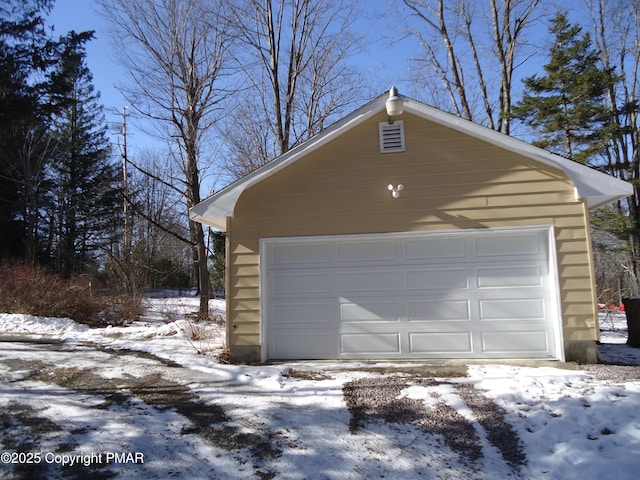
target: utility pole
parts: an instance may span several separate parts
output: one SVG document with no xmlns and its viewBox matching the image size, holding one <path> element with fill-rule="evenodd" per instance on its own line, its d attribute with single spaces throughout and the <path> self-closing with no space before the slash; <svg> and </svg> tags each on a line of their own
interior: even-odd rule
<svg viewBox="0 0 640 480">
<path fill-rule="evenodd" d="M 132 238 L 131 230 L 129 204 L 128 174 L 127 169 L 128 160 L 127 155 L 127 105 L 123 109 L 123 121 L 122 126 L 123 142 L 122 146 L 123 168 L 123 184 L 124 200 L 123 204 L 124 224 L 123 247 L 123 256 L 127 259 L 129 258 L 131 251 Z"/>
</svg>

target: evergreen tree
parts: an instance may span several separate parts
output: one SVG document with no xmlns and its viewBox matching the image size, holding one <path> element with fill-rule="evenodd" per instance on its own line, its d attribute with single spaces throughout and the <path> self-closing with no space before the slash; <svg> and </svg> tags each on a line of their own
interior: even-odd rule
<svg viewBox="0 0 640 480">
<path fill-rule="evenodd" d="M 36 188 L 42 169 L 43 150 L 46 146 L 47 117 L 50 107 L 42 99 L 47 89 L 47 83 L 41 81 L 44 73 L 54 62 L 55 44 L 47 39 L 43 17 L 52 7 L 52 0 L 0 0 L 0 228 L 3 233 L 0 237 L 0 257 L 23 257 L 30 248 L 25 248 L 25 234 L 28 229 L 28 213 L 37 210 L 26 205 L 37 197 Z"/>
<path fill-rule="evenodd" d="M 119 182 L 119 170 L 110 159 L 110 151 L 102 109 L 98 102 L 99 96 L 94 90 L 91 74 L 85 63 L 84 41 L 93 33 L 76 34 L 72 31 L 66 40 L 59 66 L 51 76 L 51 82 L 58 87 L 54 93 L 54 98 L 62 107 L 61 112 L 55 119 L 53 134 L 57 145 L 52 159 L 52 174 L 55 180 L 55 207 L 50 223 L 52 228 L 53 248 L 59 273 L 65 277 L 85 271 L 94 261 L 101 247 L 111 242 L 117 216 L 115 212 L 120 212 L 121 194 L 116 186 Z"/>
<path fill-rule="evenodd" d="M 226 252 L 225 248 L 226 240 L 226 236 L 225 232 L 222 232 L 210 230 L 209 232 L 212 239 L 212 247 L 213 252 L 210 258 L 213 262 L 211 270 L 211 282 L 213 291 L 224 295 L 225 289 L 225 256 Z"/>
<path fill-rule="evenodd" d="M 30 265 L 41 260 L 47 249 L 47 229 L 51 224 L 50 218 L 45 218 L 44 213 L 52 211 L 52 190 L 50 171 L 51 155 L 57 144 L 51 133 L 52 121 L 67 104 L 64 93 L 66 87 L 58 83 L 63 79 L 51 73 L 59 67 L 62 55 L 72 45 L 80 46 L 91 38 L 91 33 L 77 34 L 73 33 L 54 39 L 45 28 L 45 18 L 53 6 L 53 0 L 0 0 L 0 232 L 0 258 L 21 258 Z"/>
<path fill-rule="evenodd" d="M 606 126 L 611 117 L 611 113 L 604 100 L 605 94 L 610 85 L 617 80 L 612 70 L 603 69 L 598 66 L 599 61 L 598 52 L 594 50 L 589 34 L 581 35 L 581 27 L 570 25 L 565 14 L 558 13 L 551 24 L 550 31 L 554 38 L 549 61 L 544 67 L 545 76 L 534 75 L 523 80 L 526 88 L 523 98 L 514 109 L 514 115 L 535 129 L 540 136 L 536 145 L 581 163 L 585 163 L 603 148 L 607 133 Z"/>
</svg>

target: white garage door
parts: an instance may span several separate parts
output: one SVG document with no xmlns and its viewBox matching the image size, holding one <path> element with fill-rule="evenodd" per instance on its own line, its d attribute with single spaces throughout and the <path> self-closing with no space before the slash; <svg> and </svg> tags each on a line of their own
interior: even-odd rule
<svg viewBox="0 0 640 480">
<path fill-rule="evenodd" d="M 549 228 L 475 231 L 462 233 L 294 238 L 262 240 L 261 261 L 266 270 L 263 280 L 263 351 L 268 359 L 502 358 L 559 358 L 559 322 L 556 278 Z"/>
</svg>

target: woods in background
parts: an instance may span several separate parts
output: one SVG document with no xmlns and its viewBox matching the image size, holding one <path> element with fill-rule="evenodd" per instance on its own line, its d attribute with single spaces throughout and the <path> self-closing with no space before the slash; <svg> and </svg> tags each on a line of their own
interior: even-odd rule
<svg viewBox="0 0 640 480">
<path fill-rule="evenodd" d="M 211 193 L 211 178 L 237 179 L 297 145 L 383 91 L 356 59 L 380 34 L 365 27 L 368 11 L 356 0 L 225 0 L 100 0 L 102 14 L 110 24 L 121 62 L 130 74 L 120 87 L 128 107 L 148 130 L 167 145 L 163 151 L 137 151 L 133 156 L 109 144 L 99 99 L 85 61 L 85 47 L 93 32 L 71 32 L 54 38 L 46 25 L 53 0 L 0 0 L 0 60 L 0 257 L 51 266 L 61 275 L 107 272 L 126 290 L 136 291 L 145 285 L 196 285 L 201 294 L 203 315 L 213 276 L 217 290 L 222 284 L 220 257 L 221 239 L 188 220 L 187 210 Z M 412 38 L 414 46 L 403 78 L 413 89 L 403 93 L 457 115 L 527 141 L 630 182 L 636 187 L 634 196 L 593 213 L 593 234 L 599 292 L 605 304 L 638 291 L 640 216 L 637 89 L 640 60 L 640 0 L 585 0 L 559 12 L 555 0 L 405 0 L 388 5 L 394 15 L 376 20 L 388 24 L 389 38 Z M 123 165 L 130 168 L 123 179 Z"/>
</svg>

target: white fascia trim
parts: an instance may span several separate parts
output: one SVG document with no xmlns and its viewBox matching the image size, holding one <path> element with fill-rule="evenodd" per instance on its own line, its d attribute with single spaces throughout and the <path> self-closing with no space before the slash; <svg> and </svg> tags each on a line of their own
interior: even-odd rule
<svg viewBox="0 0 640 480">
<path fill-rule="evenodd" d="M 586 198 L 590 209 L 633 194 L 633 186 L 629 183 L 534 146 L 516 138 L 502 134 L 489 128 L 439 110 L 411 99 L 405 99 L 405 111 L 466 134 L 481 140 L 564 171 L 574 183 L 580 198 Z"/>
<path fill-rule="evenodd" d="M 375 115 L 385 108 L 386 96 L 378 98 L 335 123 L 316 136 L 301 144 L 284 154 L 238 180 L 191 208 L 188 214 L 191 220 L 207 224 L 224 231 L 226 230 L 226 217 L 232 217 L 237 201 L 244 190 L 279 171 L 304 156 L 319 148 L 354 127 Z"/>
</svg>

